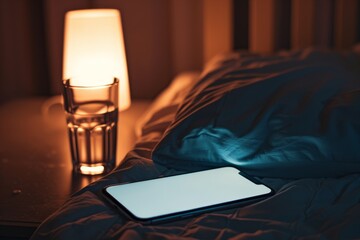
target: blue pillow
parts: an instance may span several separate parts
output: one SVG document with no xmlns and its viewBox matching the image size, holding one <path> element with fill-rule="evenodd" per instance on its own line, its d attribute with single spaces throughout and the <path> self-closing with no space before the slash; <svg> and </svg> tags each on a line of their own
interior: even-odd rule
<svg viewBox="0 0 360 240">
<path fill-rule="evenodd" d="M 331 177 L 360 172 L 360 57 L 354 53 L 343 54 L 327 51 L 305 50 L 307 51 L 290 52 L 269 56 L 262 56 L 251 54 L 232 54 L 230 58 L 217 64 L 216 68 L 203 74 L 201 78 L 188 93 L 177 113 L 174 121 L 166 131 L 154 150 L 152 156 L 154 162 L 171 167 L 184 170 L 190 170 L 232 165 L 252 175 L 263 177 L 303 178 L 304 177 Z"/>
</svg>

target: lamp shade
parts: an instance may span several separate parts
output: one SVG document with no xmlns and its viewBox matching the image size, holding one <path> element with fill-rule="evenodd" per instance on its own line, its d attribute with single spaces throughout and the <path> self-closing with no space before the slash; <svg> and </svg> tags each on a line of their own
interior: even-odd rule
<svg viewBox="0 0 360 240">
<path fill-rule="evenodd" d="M 64 45 L 63 66 L 63 80 L 70 79 L 70 84 L 74 86 L 95 86 L 113 83 L 114 77 L 118 78 L 120 82 L 119 87 L 119 110 L 123 110 L 129 107 L 131 102 L 125 50 L 120 13 L 117 9 L 90 9 L 88 10 L 77 10 L 67 12 L 65 18 Z"/>
</svg>

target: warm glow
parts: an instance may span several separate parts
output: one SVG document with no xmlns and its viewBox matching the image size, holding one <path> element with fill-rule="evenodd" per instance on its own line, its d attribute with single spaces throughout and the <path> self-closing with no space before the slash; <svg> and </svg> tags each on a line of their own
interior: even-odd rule
<svg viewBox="0 0 360 240">
<path fill-rule="evenodd" d="M 80 167 L 80 171 L 82 174 L 89 175 L 96 175 L 101 174 L 103 173 L 105 169 L 104 166 L 90 166 L 92 167 L 86 166 L 82 166 Z"/>
<path fill-rule="evenodd" d="M 70 84 L 74 86 L 95 86 L 109 84 L 113 82 L 114 77 L 118 78 L 120 82 L 119 87 L 119 109 L 124 110 L 130 106 L 130 96 L 127 67 L 121 20 L 120 11 L 113 9 L 92 9 L 90 10 L 81 10 L 71 11 L 66 14 L 65 21 L 63 71 L 63 80 L 71 79 Z"/>
</svg>

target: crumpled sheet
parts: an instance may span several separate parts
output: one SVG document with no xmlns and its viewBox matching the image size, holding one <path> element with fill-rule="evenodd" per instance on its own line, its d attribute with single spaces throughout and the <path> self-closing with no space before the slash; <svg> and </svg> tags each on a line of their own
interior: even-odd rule
<svg viewBox="0 0 360 240">
<path fill-rule="evenodd" d="M 146 225 L 129 220 L 120 211 L 109 204 L 104 198 L 101 192 L 102 188 L 113 183 L 146 179 L 174 173 L 168 170 L 158 168 L 149 162 L 133 159 L 124 164 L 122 168 L 106 178 L 84 189 L 71 198 L 66 204 L 43 223 L 31 239 L 170 239 L 180 237 L 187 239 L 251 239 L 255 237 L 262 239 L 287 239 L 297 237 L 307 239 L 349 239 L 360 238 L 360 175 L 352 175 L 337 179 L 306 179 L 289 182 L 281 179 L 262 179 L 278 192 L 273 196 L 258 203 L 241 208 L 205 214 L 197 217 L 165 224 Z"/>
<path fill-rule="evenodd" d="M 81 190 L 70 199 L 56 212 L 47 219 L 37 230 L 32 237 L 33 240 L 48 239 L 170 239 L 178 238 L 187 239 L 298 239 L 351 239 L 360 238 L 360 175 L 356 174 L 337 178 L 306 179 L 294 180 L 265 178 L 261 180 L 277 191 L 275 195 L 262 201 L 245 207 L 203 214 L 193 218 L 161 224 L 148 225 L 130 220 L 120 211 L 109 203 L 102 193 L 104 187 L 111 184 L 136 181 L 182 173 L 153 163 L 149 158 L 152 149 L 161 135 L 151 131 L 150 135 L 145 135 L 133 151 L 128 154 L 124 162 L 111 174 Z"/>
</svg>

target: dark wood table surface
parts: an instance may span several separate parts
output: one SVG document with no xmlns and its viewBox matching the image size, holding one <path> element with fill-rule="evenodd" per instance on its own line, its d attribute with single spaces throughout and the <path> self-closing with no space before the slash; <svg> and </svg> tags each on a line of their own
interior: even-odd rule
<svg viewBox="0 0 360 240">
<path fill-rule="evenodd" d="M 70 151 L 63 109 L 60 104 L 48 105 L 49 101 L 43 98 L 33 98 L 13 101 L 0 105 L 0 238 L 7 239 L 27 239 L 39 225 L 45 219 L 58 208 L 75 192 L 101 177 L 95 177 L 73 174 L 72 169 Z M 130 109 L 120 113 L 119 120 L 117 151 L 117 165 L 132 147 L 135 142 L 134 124 L 149 105 L 149 101 L 133 101 Z"/>
</svg>

